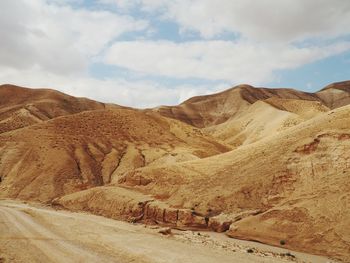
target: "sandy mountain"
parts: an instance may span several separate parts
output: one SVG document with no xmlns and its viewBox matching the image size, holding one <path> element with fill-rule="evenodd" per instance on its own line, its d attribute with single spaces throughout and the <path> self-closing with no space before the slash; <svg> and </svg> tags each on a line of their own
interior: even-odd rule
<svg viewBox="0 0 350 263">
<path fill-rule="evenodd" d="M 59 116 L 67 115 L 77 113 L 88 110 L 105 109 L 105 104 L 83 98 L 76 98 L 54 90 L 46 89 L 31 89 L 10 85 L 0 85 L 0 133 L 6 132 L 28 126 L 33 124 L 42 122 Z"/>
<path fill-rule="evenodd" d="M 262 101 L 273 97 L 278 98 L 287 99 L 318 100 L 318 98 L 315 94 L 298 91 L 290 89 L 278 89 L 256 88 L 249 85 L 240 85 L 217 94 L 194 97 L 184 102 L 177 106 L 162 106 L 155 109 L 157 111 L 162 115 L 180 120 L 184 122 L 200 128 L 216 125 L 226 121 L 238 114 L 245 111 L 249 106 L 258 101 Z"/>
<path fill-rule="evenodd" d="M 96 188 L 64 197 L 58 200 L 59 204 L 71 209 L 86 209 L 95 213 L 113 217 L 125 217 L 124 208 L 133 211 L 129 215 L 140 220 L 169 224 L 179 227 L 183 226 L 208 228 L 217 231 L 228 230 L 227 234 L 231 236 L 329 256 L 350 261 L 350 168 L 350 106 L 345 106 L 326 113 L 279 133 L 230 152 L 199 160 L 169 165 L 143 168 L 124 174 L 119 180 L 118 188 Z M 127 194 L 119 191 L 120 187 L 129 189 Z M 134 195 L 130 192 L 136 191 L 141 194 Z M 111 207 L 119 207 L 118 212 Z"/>
<path fill-rule="evenodd" d="M 350 81 L 342 81 L 344 82 L 339 82 L 331 84 L 327 86 L 320 91 L 316 93 L 318 97 L 322 100 L 324 104 L 333 109 L 336 108 L 347 105 L 350 103 Z"/>
<path fill-rule="evenodd" d="M 139 167 L 197 159 L 228 151 L 230 148 L 218 143 L 213 139 L 205 135 L 199 130 L 175 120 L 167 119 L 155 113 L 145 113 L 139 110 L 117 109 L 86 111 L 81 113 L 60 117 L 0 135 L 0 174 L 2 181 L 0 185 L 0 195 L 15 198 L 48 201 L 55 197 L 94 186 L 104 185 L 118 180 L 119 176 L 128 171 Z"/>
<path fill-rule="evenodd" d="M 216 138 L 224 141 L 236 147 L 254 142 L 266 137 L 294 126 L 314 117 L 329 110 L 330 109 L 317 101 L 302 100 L 294 99 L 282 99 L 273 97 L 262 101 L 257 101 L 233 117 L 218 125 L 208 127 L 203 129 L 204 130 Z"/>
<path fill-rule="evenodd" d="M 249 144 L 267 136 L 298 124 L 328 110 L 349 104 L 350 102 L 350 81 L 331 84 L 319 92 L 315 93 L 308 93 L 290 89 L 275 89 L 257 88 L 247 85 L 240 85 L 226 91 L 211 95 L 195 97 L 188 100 L 177 106 L 163 106 L 153 109 L 164 116 L 177 119 L 197 127 L 203 128 L 213 136 L 230 144 L 235 147 L 245 144 Z"/>
<path fill-rule="evenodd" d="M 232 237 L 251 240 L 350 261 L 350 106 L 348 102 L 348 82 L 333 84 L 316 93 L 305 93 L 288 89 L 263 89 L 242 85 L 221 93 L 193 98 L 176 107 L 163 107 L 145 111 L 122 108 L 94 109 L 52 118 L 26 127 L 0 134 L 0 197 L 6 197 L 47 202 L 72 210 L 82 210 L 113 218 L 183 228 L 205 229 L 225 233 Z M 221 138 L 231 144 L 232 148 L 221 142 Z"/>
</svg>

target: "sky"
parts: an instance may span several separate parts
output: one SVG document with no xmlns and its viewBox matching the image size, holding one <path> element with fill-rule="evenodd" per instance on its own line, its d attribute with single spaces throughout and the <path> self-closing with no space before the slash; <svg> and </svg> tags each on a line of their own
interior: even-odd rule
<svg viewBox="0 0 350 263">
<path fill-rule="evenodd" d="M 310 92 L 316 91 L 330 83 L 350 79 L 350 0 L 167 0 L 0 0 L 0 84 L 8 83 L 35 88 L 51 88 L 76 96 L 88 97 L 96 100 L 141 108 L 177 104 L 192 96 L 214 93 L 243 83 L 256 86 L 293 88 Z"/>
</svg>

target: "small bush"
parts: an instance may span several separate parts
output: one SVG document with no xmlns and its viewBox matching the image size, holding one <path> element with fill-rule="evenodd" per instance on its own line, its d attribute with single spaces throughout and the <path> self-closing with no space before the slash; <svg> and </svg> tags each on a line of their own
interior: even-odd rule
<svg viewBox="0 0 350 263">
<path fill-rule="evenodd" d="M 249 253 L 254 253 L 254 250 L 250 248 L 251 249 L 247 249 L 246 252 Z"/>
<path fill-rule="evenodd" d="M 286 241 L 284 240 L 280 240 L 280 245 L 285 245 L 286 243 Z"/>
</svg>

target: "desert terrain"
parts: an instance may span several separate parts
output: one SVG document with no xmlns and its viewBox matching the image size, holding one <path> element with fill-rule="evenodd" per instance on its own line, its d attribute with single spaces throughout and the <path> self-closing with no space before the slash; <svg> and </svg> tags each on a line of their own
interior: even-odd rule
<svg viewBox="0 0 350 263">
<path fill-rule="evenodd" d="M 208 232 L 177 231 L 173 230 L 167 236 L 161 233 L 168 230 L 157 226 L 136 225 L 83 213 L 73 213 L 54 209 L 36 204 L 25 204 L 8 200 L 0 200 L 0 217 L 1 221 L 0 228 L 2 235 L 0 240 L 2 261 L 17 262 L 136 262 L 144 263 L 163 262 L 228 262 L 237 261 L 245 263 L 254 262 L 332 262 L 325 258 L 262 245 L 251 242 L 242 242 L 226 237 L 216 236 Z"/>
<path fill-rule="evenodd" d="M 5 262 L 67 262 L 60 259 L 69 257 L 74 262 L 170 262 L 286 262 L 350 262 L 350 81 L 331 84 L 315 93 L 308 93 L 290 89 L 271 89 L 240 85 L 220 93 L 192 98 L 176 106 L 161 106 L 150 109 L 136 109 L 74 97 L 50 89 L 31 89 L 8 85 L 0 85 L 0 190 L 1 242 L 0 255 Z M 171 232 L 164 235 L 158 232 L 164 228 Z"/>
</svg>

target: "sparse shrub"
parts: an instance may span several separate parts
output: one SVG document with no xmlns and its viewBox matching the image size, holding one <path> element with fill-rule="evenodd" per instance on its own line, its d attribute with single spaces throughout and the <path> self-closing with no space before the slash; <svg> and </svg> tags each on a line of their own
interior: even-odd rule
<svg viewBox="0 0 350 263">
<path fill-rule="evenodd" d="M 285 245 L 286 243 L 286 241 L 284 240 L 280 240 L 280 245 Z"/>
<path fill-rule="evenodd" d="M 254 250 L 250 248 L 245 251 L 248 253 L 254 253 Z"/>
</svg>

